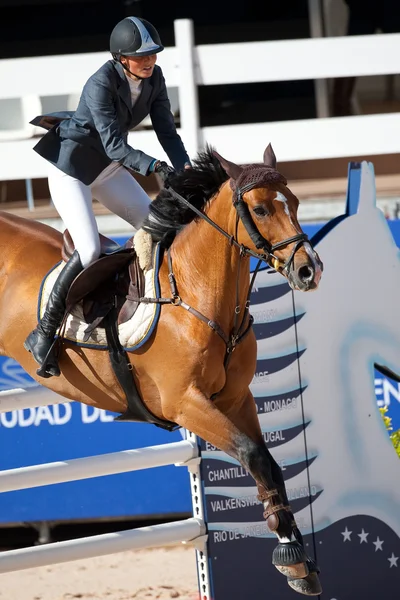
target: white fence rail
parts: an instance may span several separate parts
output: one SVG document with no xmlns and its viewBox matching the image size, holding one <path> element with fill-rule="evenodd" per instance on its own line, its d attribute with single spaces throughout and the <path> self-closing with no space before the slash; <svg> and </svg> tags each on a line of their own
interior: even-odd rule
<svg viewBox="0 0 400 600">
<path fill-rule="evenodd" d="M 187 83 L 187 69 L 194 67 L 195 83 L 199 85 L 213 85 L 270 81 L 283 81 L 328 78 L 344 76 L 360 76 L 394 74 L 400 71 L 398 52 L 400 48 L 400 34 L 384 34 L 360 36 L 253 42 L 199 45 L 193 46 L 191 20 L 179 20 L 174 23 L 177 46 L 166 48 L 158 57 L 158 63 L 162 67 L 168 86 L 175 87 Z M 0 90 L 0 99 L 23 97 L 27 92 L 41 96 L 51 96 L 80 93 L 87 78 L 112 56 L 107 52 L 90 53 L 0 60 L 0 79 L 5 83 Z M 184 67 L 180 52 L 181 47 L 186 51 L 188 46 L 193 48 L 194 65 L 188 56 L 190 64 Z M 15 77 L 23 70 L 24 78 Z"/>
<path fill-rule="evenodd" d="M 196 509 L 196 517 L 170 523 L 55 543 L 34 547 L 2 552 L 0 554 L 0 573 L 9 572 L 116 553 L 137 548 L 147 548 L 179 543 L 190 543 L 198 550 L 197 561 L 205 578 L 203 586 L 209 587 L 206 549 L 204 545 L 206 538 L 206 531 L 202 498 L 198 491 L 199 469 L 200 458 L 197 440 L 193 434 L 187 432 L 188 439 L 171 443 L 89 457 L 12 469 L 0 472 L 0 492 L 9 492 L 42 486 L 170 465 L 187 466 L 189 470 L 193 502 Z M 0 392 L 0 412 L 5 412 L 64 402 L 64 398 L 39 386 L 26 390 L 18 389 Z"/>
<path fill-rule="evenodd" d="M 221 154 L 240 163 L 246 163 L 249 157 L 255 162 L 261 162 L 264 150 L 269 140 L 273 145 L 278 161 L 288 161 L 322 159 L 352 156 L 396 153 L 400 153 L 400 139 L 396 139 L 400 133 L 400 113 L 365 115 L 354 117 L 346 117 L 303 120 L 203 128 L 204 138 L 216 147 Z"/>
<path fill-rule="evenodd" d="M 203 45 L 196 47 L 195 56 L 198 64 L 196 82 L 200 85 L 209 85 L 271 81 L 284 81 L 329 78 L 348 76 L 359 76 L 393 74 L 399 72 L 400 66 L 397 53 L 400 47 L 400 34 L 382 34 L 376 35 L 272 41 L 264 42 L 250 42 L 238 44 L 225 44 Z"/>
<path fill-rule="evenodd" d="M 54 543 L 36 547 L 13 550 L 0 553 L 0 573 L 3 573 L 33 568 L 112 554 L 134 549 L 163 546 L 180 542 L 191 542 L 204 535 L 204 523 L 199 519 L 191 518 L 185 520 L 113 533 Z"/>
<path fill-rule="evenodd" d="M 0 391 L 0 414 L 16 410 L 20 410 L 56 404 L 60 404 L 68 401 L 67 399 L 62 397 L 58 394 L 42 386 L 38 385 L 37 386 L 25 389 L 19 388 L 10 390 Z"/>
<path fill-rule="evenodd" d="M 194 46 L 192 21 L 179 19 L 175 24 L 176 47 L 166 49 L 159 57 L 169 88 L 178 88 L 182 137 L 191 157 L 207 143 L 211 143 L 230 159 L 239 162 L 260 162 L 265 145 L 271 141 L 280 161 L 315 159 L 331 157 L 394 153 L 400 153 L 400 113 L 379 115 L 348 117 L 341 119 L 318 119 L 200 128 L 197 88 L 204 85 L 331 78 L 341 76 L 365 76 L 395 74 L 399 72 L 400 34 L 327 38 L 205 45 Z M 43 106 L 64 97 L 64 110 L 80 92 L 87 78 L 110 57 L 107 52 L 5 60 L 0 60 L 0 103 L 15 98 L 24 98 L 27 93 L 33 98 L 40 98 Z M 46 163 L 31 150 L 35 140 L 28 138 L 34 131 L 28 128 L 24 138 L 0 142 L 0 180 L 46 177 Z M 160 158 L 167 158 L 152 131 L 135 131 L 130 134 L 130 144 Z M 37 101 L 32 103 L 31 115 L 25 102 L 24 127 L 37 112 Z M 14 74 L 21 72 L 21 64 L 25 73 L 22 79 Z"/>
<path fill-rule="evenodd" d="M 198 456 L 197 445 L 189 441 L 181 441 L 161 445 L 123 451 L 83 458 L 0 471 L 0 493 L 42 486 L 122 473 L 151 468 L 166 466 L 172 464 L 183 464 Z"/>
</svg>

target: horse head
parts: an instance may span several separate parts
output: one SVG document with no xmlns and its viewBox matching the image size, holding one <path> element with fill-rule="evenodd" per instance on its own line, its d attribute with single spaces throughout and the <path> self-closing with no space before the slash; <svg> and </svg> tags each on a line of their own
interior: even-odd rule
<svg viewBox="0 0 400 600">
<path fill-rule="evenodd" d="M 321 277 L 323 267 L 322 262 L 299 225 L 297 214 L 299 203 L 298 198 L 287 188 L 287 180 L 276 168 L 276 158 L 270 143 L 264 151 L 263 164 L 253 164 L 241 166 L 225 159 L 214 150 L 214 154 L 230 178 L 233 204 L 237 212 L 237 222 L 242 224 L 237 228 L 237 241 L 258 254 L 263 258 L 277 271 L 286 277 L 291 287 L 301 291 L 309 291 L 317 288 Z"/>
</svg>

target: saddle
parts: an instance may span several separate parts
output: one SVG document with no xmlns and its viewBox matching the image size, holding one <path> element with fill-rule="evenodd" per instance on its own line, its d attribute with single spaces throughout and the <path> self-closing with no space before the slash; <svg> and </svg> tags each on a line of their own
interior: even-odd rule
<svg viewBox="0 0 400 600">
<path fill-rule="evenodd" d="M 67 311 L 81 301 L 85 320 L 89 325 L 85 332 L 87 339 L 96 327 L 102 326 L 102 321 L 112 308 L 116 309 L 118 325 L 127 321 L 133 316 L 139 305 L 139 298 L 144 297 L 145 277 L 139 263 L 139 259 L 133 244 L 133 237 L 129 239 L 123 247 L 100 233 L 101 253 L 100 258 L 85 269 L 77 276 L 70 288 L 66 301 Z M 63 235 L 62 257 L 64 261 L 68 260 L 74 251 L 74 244 L 68 230 Z"/>
</svg>

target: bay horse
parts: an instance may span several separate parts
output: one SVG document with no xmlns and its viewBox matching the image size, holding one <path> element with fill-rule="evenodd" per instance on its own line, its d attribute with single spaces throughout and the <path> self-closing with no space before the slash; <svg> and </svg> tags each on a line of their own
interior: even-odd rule
<svg viewBox="0 0 400 600">
<path fill-rule="evenodd" d="M 166 246 L 159 272 L 161 297 L 171 297 L 171 273 L 173 269 L 176 292 L 173 302 L 162 305 L 160 318 L 153 334 L 143 346 L 129 355 L 137 387 L 145 406 L 152 414 L 189 430 L 239 461 L 255 480 L 267 525 L 277 535 L 278 543 L 271 560 L 294 590 L 309 596 L 321 593 L 317 566 L 305 552 L 301 535 L 290 508 L 281 470 L 266 447 L 259 424 L 254 400 L 249 387 L 255 372 L 257 347 L 249 309 L 250 255 L 262 259 L 285 277 L 293 289 L 307 291 L 317 288 L 322 273 L 322 264 L 299 225 L 297 217 L 298 200 L 289 189 L 285 178 L 277 171 L 275 155 L 270 144 L 265 150 L 263 163 L 241 166 L 226 160 L 209 147 L 193 161 L 193 167 L 171 178 L 171 188 L 164 189 L 152 203 L 149 215 L 143 227 Z M 126 397 L 117 383 L 106 352 L 77 346 L 63 339 L 59 363 L 62 376 L 43 379 L 36 375 L 37 364 L 23 346 L 26 337 L 36 324 L 38 293 L 44 276 L 60 259 L 61 233 L 46 225 L 0 212 L 0 354 L 13 358 L 39 383 L 69 399 L 121 414 L 127 409 Z"/>
</svg>

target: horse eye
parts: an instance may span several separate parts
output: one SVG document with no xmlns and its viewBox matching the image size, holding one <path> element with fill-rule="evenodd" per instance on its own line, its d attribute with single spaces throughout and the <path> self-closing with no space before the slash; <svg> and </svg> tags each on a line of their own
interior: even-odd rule
<svg viewBox="0 0 400 600">
<path fill-rule="evenodd" d="M 269 213 L 268 212 L 263 206 L 257 206 L 253 208 L 253 212 L 258 216 L 265 216 Z"/>
</svg>

